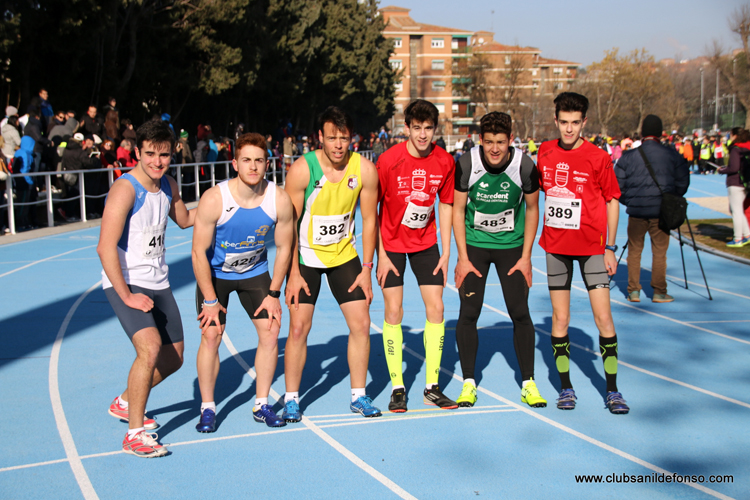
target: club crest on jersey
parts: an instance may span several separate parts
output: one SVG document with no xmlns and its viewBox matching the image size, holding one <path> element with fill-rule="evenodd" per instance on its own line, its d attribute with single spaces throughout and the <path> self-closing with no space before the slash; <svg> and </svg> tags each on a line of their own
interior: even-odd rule
<svg viewBox="0 0 750 500">
<path fill-rule="evenodd" d="M 262 236 L 265 236 L 270 229 L 270 226 L 268 225 L 263 225 L 254 231 L 259 235 Z"/>
<path fill-rule="evenodd" d="M 505 181 L 501 183 L 500 186 L 502 190 L 508 190 L 509 186 L 510 188 L 510 183 L 506 181 Z"/>
<path fill-rule="evenodd" d="M 412 172 L 412 190 L 419 191 L 424 191 L 426 184 L 426 177 L 427 173 L 426 170 L 421 169 L 417 169 Z"/>
<path fill-rule="evenodd" d="M 356 189 L 358 185 L 358 177 L 357 175 L 353 175 L 348 178 L 347 183 L 347 187 L 352 190 Z"/>
</svg>

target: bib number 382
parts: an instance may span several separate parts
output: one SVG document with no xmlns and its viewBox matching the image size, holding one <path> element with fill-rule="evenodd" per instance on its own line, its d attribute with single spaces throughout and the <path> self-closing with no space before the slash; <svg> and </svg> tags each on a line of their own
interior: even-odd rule
<svg viewBox="0 0 750 500">
<path fill-rule="evenodd" d="M 544 224 L 549 227 L 565 229 L 580 229 L 581 211 L 581 199 L 568 199 L 552 197 L 547 197 L 545 203 L 545 215 Z"/>
<path fill-rule="evenodd" d="M 323 216 L 313 216 L 313 243 L 317 245 L 325 245 L 336 244 L 346 237 L 349 231 L 350 221 L 351 214 L 341 214 L 343 215 Z"/>
<path fill-rule="evenodd" d="M 165 246 L 165 239 L 166 223 L 157 225 L 144 227 L 142 231 L 142 246 L 143 258 L 150 259 L 155 259 L 160 257 L 164 254 Z"/>
<path fill-rule="evenodd" d="M 426 227 L 429 223 L 434 207 L 433 205 L 422 207 L 409 202 L 409 203 L 402 219 L 401 224 L 413 229 L 418 229 Z"/>
</svg>

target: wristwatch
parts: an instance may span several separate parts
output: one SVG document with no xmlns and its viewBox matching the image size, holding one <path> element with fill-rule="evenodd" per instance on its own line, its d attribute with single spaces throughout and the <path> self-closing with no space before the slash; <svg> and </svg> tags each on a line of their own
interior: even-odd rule
<svg viewBox="0 0 750 500">
<path fill-rule="evenodd" d="M 616 245 L 611 245 L 613 246 L 607 245 L 605 247 L 606 250 L 610 250 L 614 253 L 616 253 L 618 249 L 618 246 Z"/>
<path fill-rule="evenodd" d="M 281 292 L 276 290 L 269 290 L 268 295 L 269 296 L 273 298 L 279 298 L 281 294 Z"/>
</svg>

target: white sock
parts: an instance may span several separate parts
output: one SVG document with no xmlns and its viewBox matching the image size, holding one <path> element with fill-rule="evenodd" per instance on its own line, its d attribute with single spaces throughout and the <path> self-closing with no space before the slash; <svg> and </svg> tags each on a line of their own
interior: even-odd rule
<svg viewBox="0 0 750 500">
<path fill-rule="evenodd" d="M 131 439 L 139 433 L 145 430 L 144 426 L 139 428 L 133 429 L 129 429 L 128 432 L 128 439 Z"/>
<path fill-rule="evenodd" d="M 405 390 L 405 386 L 400 385 L 398 386 L 393 386 L 392 391 L 393 392 L 394 392 L 399 389 Z"/>
<path fill-rule="evenodd" d="M 215 414 L 216 412 L 216 406 L 214 401 L 210 401 L 212 402 L 202 402 L 201 405 L 201 415 L 205 409 L 211 409 Z"/>
<path fill-rule="evenodd" d="M 464 380 L 464 384 L 468 383 L 472 385 L 472 386 L 476 388 L 477 386 L 475 380 L 471 378 L 468 378 Z"/>
<path fill-rule="evenodd" d="M 263 398 L 256 397 L 255 403 L 254 410 L 259 409 L 263 405 L 267 405 L 268 403 L 268 399 L 267 397 Z"/>
<path fill-rule="evenodd" d="M 360 397 L 366 396 L 366 393 L 365 388 L 352 388 L 351 391 L 351 397 L 352 397 L 351 401 L 354 402 Z"/>
<path fill-rule="evenodd" d="M 128 409 L 128 402 L 122 399 L 121 395 L 119 396 L 118 397 L 118 403 L 122 408 L 127 409 Z"/>
<path fill-rule="evenodd" d="M 525 388 L 529 382 L 533 381 L 533 378 L 528 379 L 530 380 L 526 380 L 522 382 L 522 388 Z"/>
<path fill-rule="evenodd" d="M 439 384 L 426 384 L 425 388 L 428 390 L 429 390 L 438 385 Z"/>
<path fill-rule="evenodd" d="M 287 402 L 293 400 L 297 403 L 299 404 L 299 392 L 286 392 L 285 395 L 285 402 Z"/>
</svg>

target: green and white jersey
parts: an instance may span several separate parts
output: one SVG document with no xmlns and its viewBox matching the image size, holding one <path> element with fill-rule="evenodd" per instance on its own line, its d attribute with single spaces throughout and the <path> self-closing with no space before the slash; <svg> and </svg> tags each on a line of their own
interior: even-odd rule
<svg viewBox="0 0 750 500">
<path fill-rule="evenodd" d="M 460 158 L 456 176 L 461 175 L 463 183 L 457 179 L 456 189 L 468 192 L 465 221 L 466 227 L 466 242 L 470 245 L 483 248 L 513 248 L 523 245 L 525 220 L 524 193 L 538 191 L 538 175 L 532 161 L 516 148 L 512 149 L 508 165 L 496 169 L 487 166 L 482 159 L 483 151 L 479 145 L 470 150 L 470 158 Z"/>
</svg>

